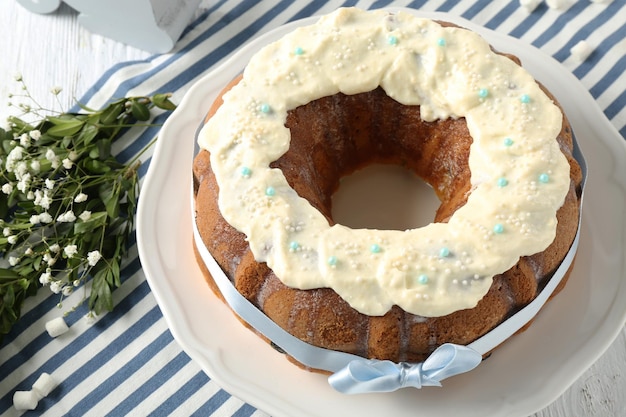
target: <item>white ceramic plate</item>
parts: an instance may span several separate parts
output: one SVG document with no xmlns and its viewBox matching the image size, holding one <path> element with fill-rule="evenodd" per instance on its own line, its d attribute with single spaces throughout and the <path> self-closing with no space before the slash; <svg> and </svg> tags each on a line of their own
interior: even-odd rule
<svg viewBox="0 0 626 417">
<path fill-rule="evenodd" d="M 443 388 L 407 389 L 390 394 L 348 396 L 337 393 L 326 383 L 326 377 L 301 370 L 244 327 L 207 287 L 193 256 L 190 199 L 191 170 L 195 133 L 212 101 L 224 85 L 245 66 L 251 55 L 263 45 L 278 38 L 298 25 L 313 23 L 315 17 L 283 26 L 249 43 L 223 65 L 205 76 L 192 88 L 163 128 L 141 195 L 137 224 L 139 252 L 148 281 L 175 338 L 189 355 L 226 390 L 275 417 L 334 416 L 358 415 L 362 417 L 388 415 L 401 416 L 526 416 L 548 405 L 566 390 L 609 347 L 626 322 L 625 224 L 626 184 L 626 143 L 607 120 L 584 87 L 555 61 L 534 48 L 515 39 L 486 30 L 454 16 L 413 11 L 421 16 L 451 20 L 479 32 L 498 49 L 518 55 L 532 74 L 548 87 L 562 104 L 571 121 L 589 167 L 580 247 L 574 270 L 564 291 L 544 308 L 530 329 L 508 341 L 474 371 L 446 380 Z"/>
</svg>

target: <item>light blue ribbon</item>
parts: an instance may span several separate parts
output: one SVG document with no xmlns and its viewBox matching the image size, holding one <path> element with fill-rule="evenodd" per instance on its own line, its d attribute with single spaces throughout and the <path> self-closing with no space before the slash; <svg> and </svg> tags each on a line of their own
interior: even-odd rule
<svg viewBox="0 0 626 417">
<path fill-rule="evenodd" d="M 340 392 L 347 394 L 353 394 L 379 392 L 390 392 L 406 387 L 441 386 L 441 381 L 449 377 L 472 370 L 482 361 L 482 355 L 473 349 L 464 346 L 447 343 L 436 349 L 424 362 L 412 364 L 404 362 L 396 363 L 386 360 L 355 359 L 342 369 L 331 375 L 328 379 L 331 386 Z"/>
</svg>

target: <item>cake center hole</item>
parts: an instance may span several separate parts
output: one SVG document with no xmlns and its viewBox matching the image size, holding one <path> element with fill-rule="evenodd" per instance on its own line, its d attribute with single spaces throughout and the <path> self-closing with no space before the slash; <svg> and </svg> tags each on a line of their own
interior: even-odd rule
<svg viewBox="0 0 626 417">
<path fill-rule="evenodd" d="M 361 228 L 388 230 L 403 230 L 423 227 L 433 222 L 437 210 L 441 203 L 432 187 L 411 171 L 399 166 L 374 164 L 357 171 L 341 179 L 339 188 L 332 197 L 332 217 L 335 222 L 354 229 Z"/>
</svg>

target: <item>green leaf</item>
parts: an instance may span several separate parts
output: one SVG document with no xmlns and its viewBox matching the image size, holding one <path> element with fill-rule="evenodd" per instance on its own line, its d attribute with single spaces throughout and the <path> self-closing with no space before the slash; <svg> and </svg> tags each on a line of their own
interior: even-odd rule
<svg viewBox="0 0 626 417">
<path fill-rule="evenodd" d="M 110 172 L 111 168 L 106 164 L 102 162 L 97 159 L 90 159 L 84 162 L 84 168 L 92 174 L 105 174 L 108 172 Z"/>
<path fill-rule="evenodd" d="M 87 106 L 79 102 L 77 102 L 77 105 L 83 110 L 89 113 L 94 113 L 97 111 L 94 109 L 90 108 Z"/>
<path fill-rule="evenodd" d="M 104 160 L 111 156 L 111 141 L 102 139 L 104 140 L 100 140 L 97 142 L 98 152 L 98 157 L 99 159 Z"/>
<path fill-rule="evenodd" d="M 150 116 L 150 112 L 147 106 L 146 105 L 135 100 L 131 101 L 131 112 L 133 116 L 134 117 L 138 120 L 141 121 L 145 121 L 149 120 Z"/>
<path fill-rule="evenodd" d="M 77 138 L 77 143 L 82 144 L 86 146 L 90 144 L 94 138 L 98 135 L 99 132 L 97 127 L 93 125 L 86 125 L 82 130 Z"/>
<path fill-rule="evenodd" d="M 100 155 L 98 146 L 97 148 L 95 145 L 90 148 L 89 153 L 88 153 L 90 158 L 94 159 L 98 159 Z"/>
<path fill-rule="evenodd" d="M 15 280 L 19 278 L 19 274 L 17 274 L 14 270 L 5 268 L 0 268 L 0 283 L 2 283 L 7 282 Z"/>
<path fill-rule="evenodd" d="M 43 259 L 42 256 L 36 256 L 33 260 L 33 266 L 36 271 L 39 271 L 41 267 L 41 263 Z"/>
<path fill-rule="evenodd" d="M 171 94 L 155 94 L 152 98 L 153 103 L 159 108 L 163 109 L 164 110 L 172 111 L 176 109 L 176 105 L 172 102 L 170 100 Z"/>
<path fill-rule="evenodd" d="M 109 126 L 113 124 L 117 119 L 125 107 L 123 102 L 115 102 L 103 110 L 100 118 L 100 122 L 104 125 Z"/>
<path fill-rule="evenodd" d="M 100 198 L 105 205 L 106 211 L 109 217 L 114 219 L 118 217 L 119 213 L 119 188 L 108 184 L 104 184 L 99 191 Z"/>
<path fill-rule="evenodd" d="M 118 262 L 116 259 L 112 259 L 111 262 L 111 275 L 113 279 L 113 284 L 117 287 L 121 286 L 120 271 L 120 267 Z"/>
<path fill-rule="evenodd" d="M 18 117 L 12 116 L 10 116 L 7 120 L 15 126 L 14 131 L 23 132 L 32 130 L 32 126 L 24 121 Z"/>
<path fill-rule="evenodd" d="M 80 131 L 84 124 L 84 121 L 79 120 L 75 119 L 66 120 L 58 119 L 63 121 L 54 124 L 46 133 L 52 136 L 58 137 L 62 137 L 69 136 L 73 135 Z"/>
<path fill-rule="evenodd" d="M 17 146 L 17 145 L 16 141 L 11 138 L 10 140 L 6 140 L 2 141 L 2 148 L 5 154 L 7 154 L 11 152 L 11 150 Z"/>
<path fill-rule="evenodd" d="M 15 300 L 15 293 L 12 285 L 10 285 L 5 288 L 5 291 L 2 298 L 4 304 L 8 306 L 12 306 L 14 304 Z"/>
<path fill-rule="evenodd" d="M 91 217 L 86 221 L 78 221 L 74 223 L 74 234 L 88 233 L 93 231 L 93 230 L 103 226 L 106 224 L 107 214 L 106 212 L 100 212 L 96 213 L 92 213 Z"/>
<path fill-rule="evenodd" d="M 94 276 L 89 301 L 89 309 L 93 311 L 97 315 L 104 311 L 113 311 L 113 304 L 111 288 L 107 282 L 107 276 L 111 272 L 107 269 L 100 269 Z"/>
</svg>

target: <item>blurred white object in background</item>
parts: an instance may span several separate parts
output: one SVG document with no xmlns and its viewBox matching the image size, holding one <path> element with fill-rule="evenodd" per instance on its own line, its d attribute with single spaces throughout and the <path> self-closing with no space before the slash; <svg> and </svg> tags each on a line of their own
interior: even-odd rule
<svg viewBox="0 0 626 417">
<path fill-rule="evenodd" d="M 150 52 L 163 53 L 170 51 L 173 47 L 192 17 L 201 0 L 62 0 L 17 0 L 20 5 L 35 13 L 50 13 L 54 11 L 64 2 L 79 12 L 79 23 L 88 30 L 101 35 Z"/>
</svg>

